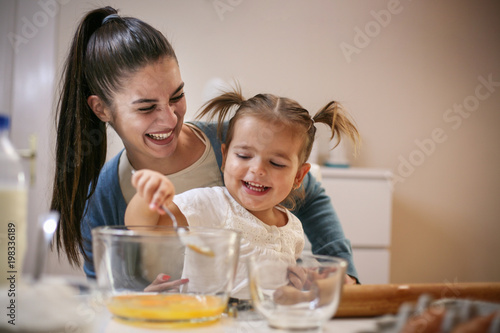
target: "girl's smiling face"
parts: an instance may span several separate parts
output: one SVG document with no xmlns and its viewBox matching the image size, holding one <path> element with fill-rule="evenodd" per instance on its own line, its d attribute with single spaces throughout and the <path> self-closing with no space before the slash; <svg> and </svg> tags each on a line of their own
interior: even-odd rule
<svg viewBox="0 0 500 333">
<path fill-rule="evenodd" d="M 294 135 L 294 131 L 280 123 L 271 123 L 254 116 L 243 116 L 237 120 L 234 126 L 233 136 L 228 148 L 223 144 L 223 152 L 224 182 L 229 192 L 235 200 L 257 217 L 281 203 L 290 193 L 293 187 L 301 184 L 310 167 L 310 165 L 299 160 L 299 153 L 303 146 L 303 135 Z"/>
<path fill-rule="evenodd" d="M 176 59 L 165 57 L 155 63 L 149 64 L 126 77 L 122 81 L 121 88 L 113 97 L 113 105 L 109 108 L 103 105 L 100 106 L 101 112 L 95 110 L 99 108 L 99 100 L 89 100 L 89 104 L 94 110 L 101 120 L 108 121 L 123 141 L 127 154 L 132 165 L 151 165 L 151 160 L 166 158 L 172 155 L 176 149 L 186 110 L 186 103 L 183 90 L 184 86 Z"/>
</svg>

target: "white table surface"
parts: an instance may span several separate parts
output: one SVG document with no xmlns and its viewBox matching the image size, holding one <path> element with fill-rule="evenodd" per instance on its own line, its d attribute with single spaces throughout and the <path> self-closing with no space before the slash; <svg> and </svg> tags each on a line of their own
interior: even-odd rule
<svg viewBox="0 0 500 333">
<path fill-rule="evenodd" d="M 101 332 L 106 333 L 135 333 L 158 332 L 183 332 L 206 333 L 249 333 L 253 332 L 264 333 L 275 333 L 284 332 L 283 330 L 273 329 L 269 327 L 265 321 L 261 320 L 244 321 L 225 317 L 218 322 L 204 327 L 176 329 L 164 329 L 142 328 L 124 324 L 109 317 L 103 323 Z M 326 333 L 332 332 L 341 333 L 356 333 L 376 331 L 376 318 L 367 318 L 345 319 L 340 319 L 329 320 L 321 332 Z"/>
</svg>

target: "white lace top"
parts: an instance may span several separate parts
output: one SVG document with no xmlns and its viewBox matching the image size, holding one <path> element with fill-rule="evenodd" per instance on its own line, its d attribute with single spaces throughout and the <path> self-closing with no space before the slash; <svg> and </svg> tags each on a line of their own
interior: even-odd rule
<svg viewBox="0 0 500 333">
<path fill-rule="evenodd" d="M 304 248 L 304 235 L 301 223 L 296 217 L 287 210 L 277 206 L 276 208 L 287 213 L 288 223 L 283 227 L 270 226 L 258 219 L 233 199 L 225 187 L 211 187 L 194 189 L 175 196 L 174 202 L 186 217 L 189 225 L 193 226 L 220 227 L 240 231 L 242 236 L 240 251 L 240 255 L 234 287 L 231 296 L 247 300 L 249 297 L 246 261 L 249 256 L 254 254 L 286 263 L 294 263 Z"/>
</svg>

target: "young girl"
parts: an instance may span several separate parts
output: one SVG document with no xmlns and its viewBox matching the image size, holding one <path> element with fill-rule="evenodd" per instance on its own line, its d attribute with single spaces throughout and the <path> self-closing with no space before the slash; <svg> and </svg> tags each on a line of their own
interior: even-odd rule
<svg viewBox="0 0 500 333">
<path fill-rule="evenodd" d="M 160 207 L 165 204 L 174 213 L 180 225 L 220 227 L 238 230 L 242 233 L 240 259 L 256 254 L 287 263 L 293 263 L 303 250 L 304 234 L 300 221 L 286 208 L 293 208 L 296 202 L 302 198 L 301 184 L 311 165 L 306 162 L 311 151 L 316 130 L 315 123 L 319 122 L 327 124 L 339 142 L 341 134 L 345 134 L 356 144 L 359 138 L 357 130 L 338 103 L 330 102 L 313 117 L 296 102 L 290 99 L 267 94 L 259 94 L 245 101 L 239 91 L 222 94 L 207 103 L 200 116 L 208 115 L 211 119 L 217 115 L 219 136 L 223 134 L 223 124 L 230 111 L 237 108 L 229 123 L 225 142 L 222 146 L 223 159 L 222 168 L 225 187 L 198 188 L 174 196 L 174 187 L 166 177 L 156 171 L 148 170 L 137 171 L 131 181 L 137 192 L 126 209 L 125 225 L 171 225 L 172 221 Z M 246 269 L 244 260 L 240 260 L 232 297 L 248 298 L 246 287 Z"/>
</svg>

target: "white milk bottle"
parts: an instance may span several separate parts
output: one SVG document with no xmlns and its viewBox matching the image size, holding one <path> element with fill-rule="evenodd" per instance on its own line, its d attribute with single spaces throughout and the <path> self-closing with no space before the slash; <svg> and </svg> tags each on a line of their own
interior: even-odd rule
<svg viewBox="0 0 500 333">
<path fill-rule="evenodd" d="M 0 114 L 0 286 L 8 287 L 18 285 L 20 280 L 23 261 L 27 244 L 26 234 L 28 190 L 23 167 L 19 156 L 11 143 L 9 136 L 9 117 L 5 115 Z"/>
</svg>

